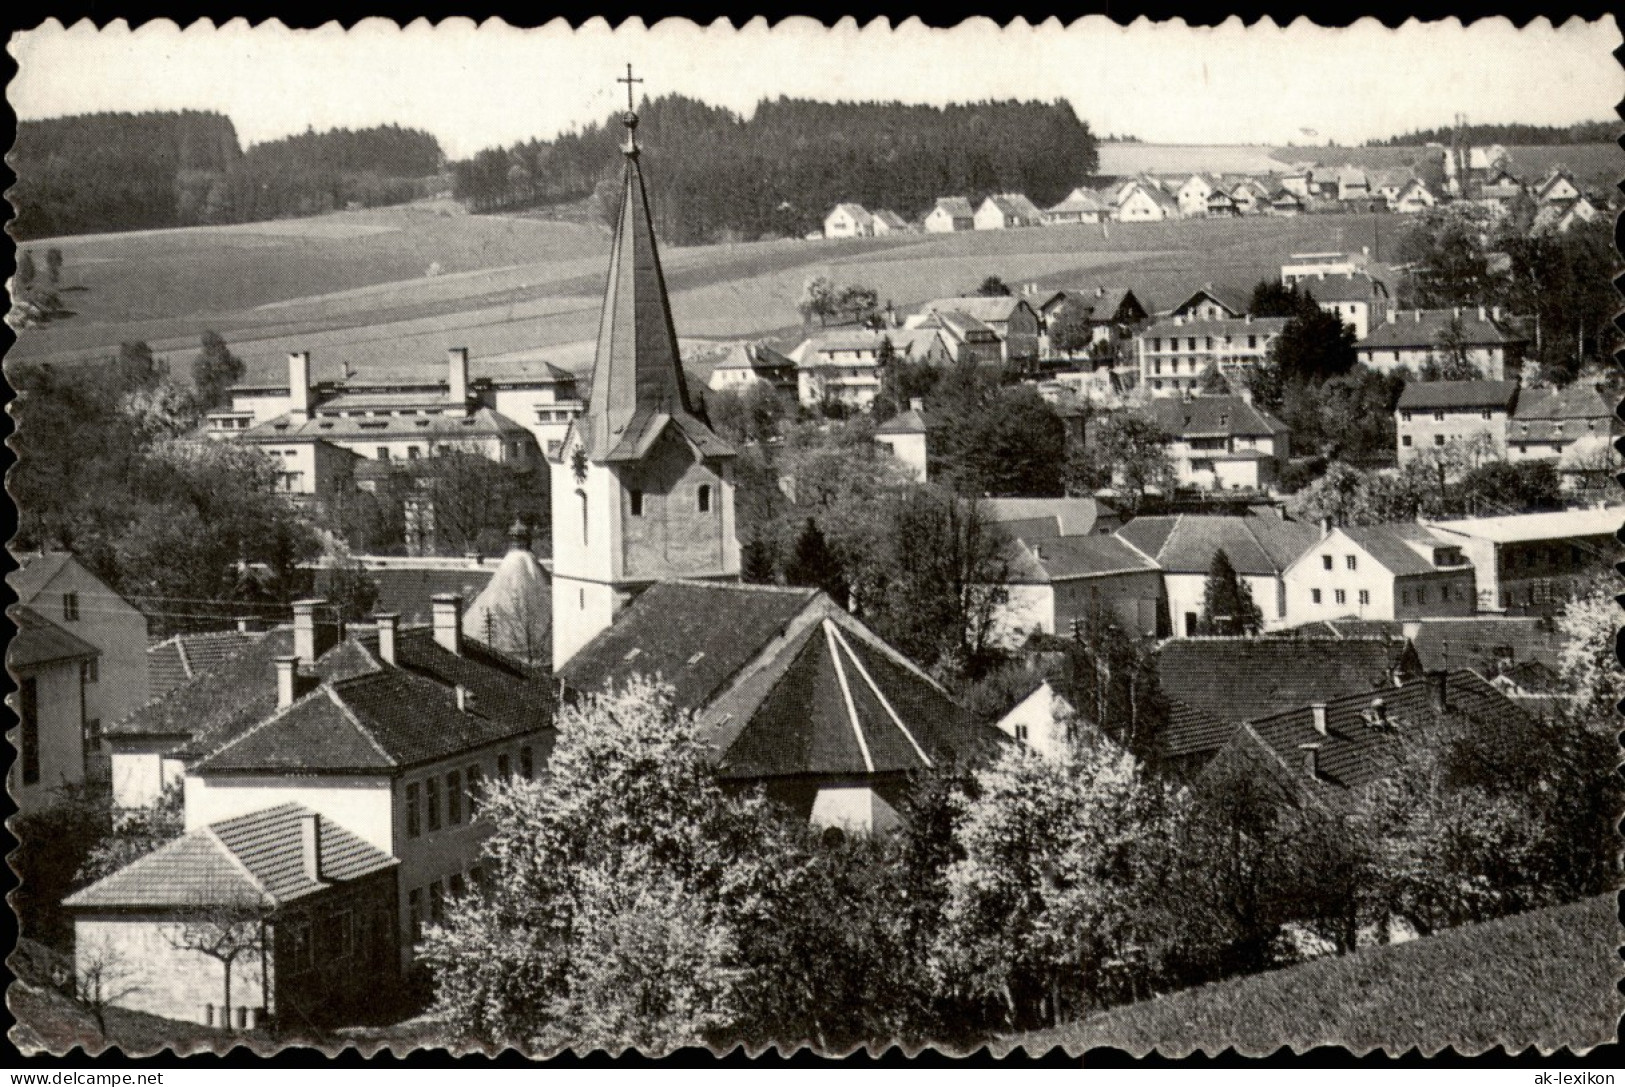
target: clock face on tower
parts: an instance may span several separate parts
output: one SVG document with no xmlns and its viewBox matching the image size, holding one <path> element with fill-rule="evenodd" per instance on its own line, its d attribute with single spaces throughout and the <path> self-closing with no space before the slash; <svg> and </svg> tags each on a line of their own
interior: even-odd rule
<svg viewBox="0 0 1625 1087">
<path fill-rule="evenodd" d="M 571 455 L 571 465 L 574 476 L 578 484 L 584 482 L 587 474 L 589 462 L 583 446 L 578 444 L 573 449 Z"/>
</svg>

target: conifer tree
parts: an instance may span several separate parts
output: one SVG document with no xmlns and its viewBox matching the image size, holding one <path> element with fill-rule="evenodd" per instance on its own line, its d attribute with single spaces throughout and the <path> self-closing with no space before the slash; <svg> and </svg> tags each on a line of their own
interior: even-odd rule
<svg viewBox="0 0 1625 1087">
<path fill-rule="evenodd" d="M 1241 580 L 1224 550 L 1219 548 L 1214 557 L 1204 586 L 1204 614 L 1198 625 L 1198 633 L 1217 635 L 1256 635 L 1262 629 L 1263 616 L 1246 583 Z"/>
<path fill-rule="evenodd" d="M 798 538 L 790 561 L 785 570 L 786 580 L 790 585 L 816 588 L 825 592 L 841 605 L 846 603 L 848 588 L 844 571 L 839 560 L 815 520 L 808 518 Z"/>
</svg>

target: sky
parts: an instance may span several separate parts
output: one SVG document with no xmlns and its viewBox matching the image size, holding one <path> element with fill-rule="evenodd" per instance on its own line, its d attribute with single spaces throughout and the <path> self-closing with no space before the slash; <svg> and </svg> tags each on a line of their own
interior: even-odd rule
<svg viewBox="0 0 1625 1087">
<path fill-rule="evenodd" d="M 747 114 L 764 96 L 943 103 L 997 98 L 1066 99 L 1097 134 L 1130 134 L 1155 143 L 1358 143 L 1415 129 L 1449 125 L 1458 111 L 1473 121 L 1560 125 L 1609 118 L 1625 92 L 1625 71 L 1610 56 L 1622 41 L 1616 20 L 1535 22 L 1520 30 L 1504 18 L 1407 24 L 1393 31 L 1368 18 L 1345 29 L 1323 29 L 1301 19 L 1284 28 L 1266 21 L 1248 28 L 1235 18 L 1213 29 L 1139 20 L 1125 28 L 1097 15 L 1064 26 L 1056 20 L 1002 29 L 982 18 L 948 29 L 845 21 L 830 29 L 806 19 L 701 27 L 683 20 L 611 25 L 595 19 L 576 31 L 560 20 L 532 30 L 455 18 L 436 25 L 369 19 L 352 29 L 291 30 L 280 24 L 149 22 L 133 33 L 121 19 L 100 31 L 86 21 L 66 28 L 54 19 L 13 36 L 8 47 L 20 67 L 7 95 L 20 120 L 102 111 L 211 109 L 229 115 L 246 145 L 306 130 L 393 123 L 428 130 L 452 158 L 530 138 L 546 138 L 624 109 L 625 87 L 614 81 L 633 63 L 641 94 L 680 93 Z"/>
</svg>

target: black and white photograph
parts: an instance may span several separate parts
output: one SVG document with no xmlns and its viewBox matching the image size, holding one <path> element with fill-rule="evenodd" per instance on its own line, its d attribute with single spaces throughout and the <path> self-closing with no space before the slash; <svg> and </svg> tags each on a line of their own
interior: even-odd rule
<svg viewBox="0 0 1625 1087">
<path fill-rule="evenodd" d="M 106 10 L 100 24 L 43 17 L 11 35 L 8 317 L 8 677 L 9 1045 L 22 1060 L 231 1053 L 567 1055 L 1080 1055 L 1514 1054 L 1575 1059 L 1615 1041 L 1621 996 L 1620 671 L 1621 375 L 1622 36 L 1616 19 L 1297 22 L 840 20 L 388 21 L 294 29 L 279 22 L 125 22 Z"/>
</svg>

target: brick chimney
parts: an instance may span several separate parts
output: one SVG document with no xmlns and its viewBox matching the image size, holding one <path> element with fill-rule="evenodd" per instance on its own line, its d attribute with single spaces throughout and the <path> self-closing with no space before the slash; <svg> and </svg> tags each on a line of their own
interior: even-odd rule
<svg viewBox="0 0 1625 1087">
<path fill-rule="evenodd" d="M 378 636 L 378 657 L 385 663 L 392 665 L 397 664 L 396 651 L 400 617 L 398 613 L 380 613 L 375 616 Z"/>
<path fill-rule="evenodd" d="M 1321 747 L 1319 742 L 1298 745 L 1304 756 L 1304 766 L 1307 776 L 1312 780 L 1318 780 L 1319 776 L 1318 769 L 1318 754 Z"/>
<path fill-rule="evenodd" d="M 290 411 L 296 424 L 308 421 L 311 406 L 311 365 L 310 352 L 291 352 L 288 359 L 289 375 Z"/>
<path fill-rule="evenodd" d="M 462 655 L 462 634 L 461 625 L 463 602 L 460 594 L 444 593 L 432 596 L 433 634 L 435 642 L 454 655 Z"/>
<path fill-rule="evenodd" d="M 292 705 L 298 695 L 298 658 L 293 656 L 282 656 L 275 659 L 277 694 L 277 707 L 281 709 Z"/>
<path fill-rule="evenodd" d="M 1315 731 L 1322 736 L 1327 736 L 1327 704 L 1321 700 L 1310 704 Z"/>
<path fill-rule="evenodd" d="M 320 815 L 313 812 L 303 812 L 299 817 L 300 841 L 302 869 L 305 876 L 315 882 L 322 882 L 323 878 L 320 851 Z"/>
<path fill-rule="evenodd" d="M 326 608 L 328 602 L 322 598 L 312 598 L 295 601 L 292 606 L 294 617 L 294 653 L 302 664 L 313 665 L 320 656 L 337 642 L 337 627 L 333 623 L 320 621 L 317 616 L 317 610 Z"/>
<path fill-rule="evenodd" d="M 455 407 L 465 405 L 468 397 L 468 349 L 464 347 L 448 349 L 448 398 Z"/>
</svg>

